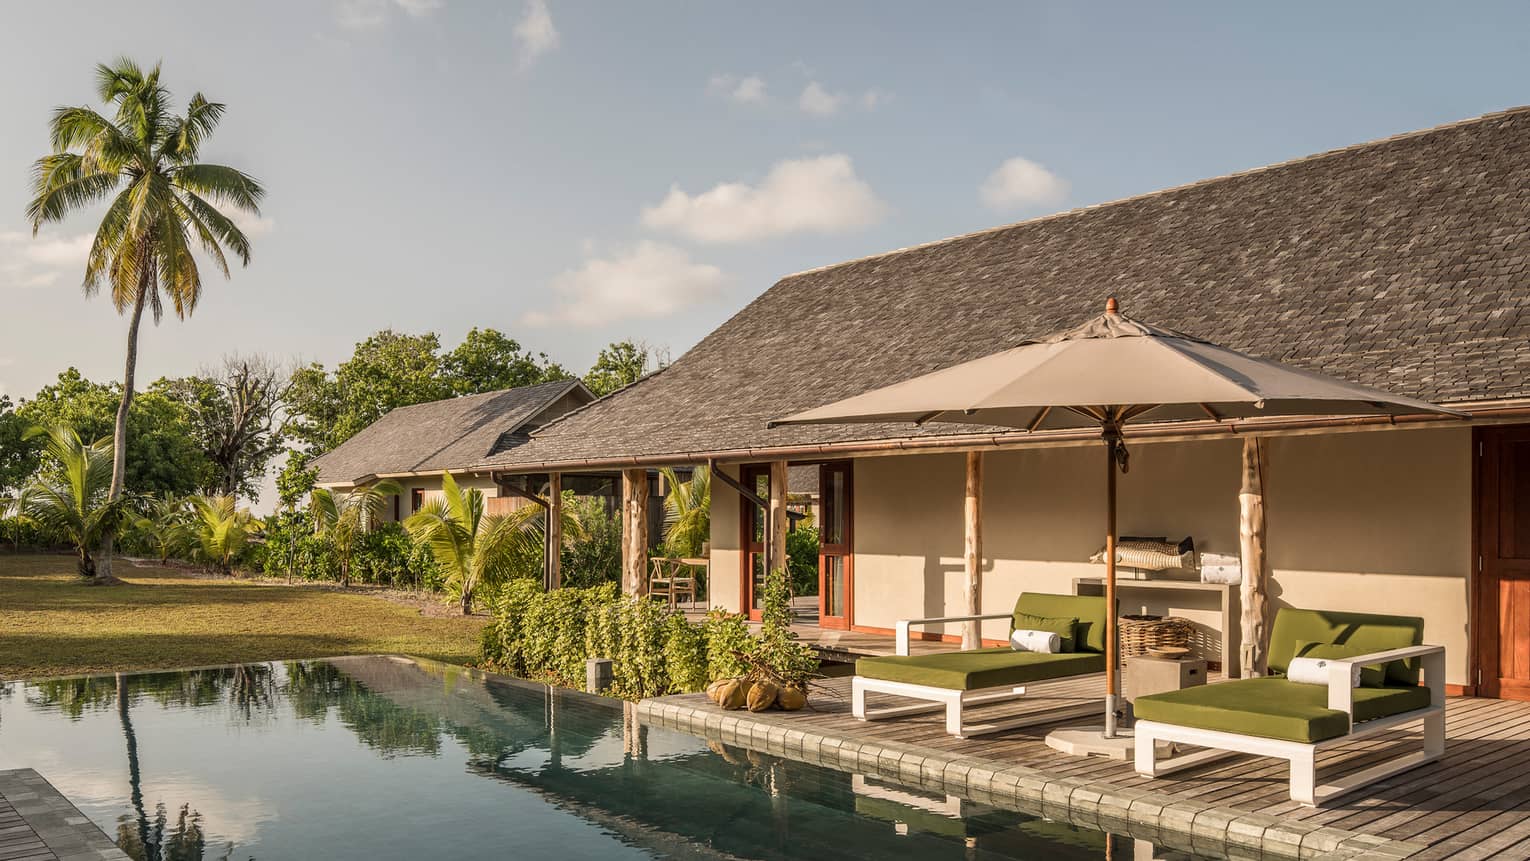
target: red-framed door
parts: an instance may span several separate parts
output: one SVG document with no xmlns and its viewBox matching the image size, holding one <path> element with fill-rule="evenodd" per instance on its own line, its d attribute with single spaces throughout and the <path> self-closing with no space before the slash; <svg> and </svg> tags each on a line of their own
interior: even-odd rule
<svg viewBox="0 0 1530 861">
<path fill-rule="evenodd" d="M 741 595 L 744 608 L 752 622 L 761 620 L 761 605 L 760 600 L 765 574 L 765 512 L 748 499 L 740 497 L 741 560 Z M 740 470 L 740 483 L 763 499 L 769 499 L 769 466 L 764 464 L 743 465 Z"/>
<path fill-rule="evenodd" d="M 1477 542 L 1480 566 L 1475 590 L 1477 603 L 1476 649 L 1480 695 L 1530 701 L 1530 426 L 1477 428 L 1474 432 L 1477 451 Z"/>
<path fill-rule="evenodd" d="M 853 487 L 851 461 L 820 464 L 819 488 L 821 508 L 819 570 L 819 623 L 822 628 L 848 630 L 853 623 Z"/>
</svg>

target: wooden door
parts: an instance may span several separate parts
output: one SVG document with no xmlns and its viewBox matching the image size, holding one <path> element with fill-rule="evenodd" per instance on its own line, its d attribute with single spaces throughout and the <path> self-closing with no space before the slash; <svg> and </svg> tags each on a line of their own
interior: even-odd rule
<svg viewBox="0 0 1530 861">
<path fill-rule="evenodd" d="M 1476 638 L 1479 693 L 1483 696 L 1530 700 L 1530 426 L 1476 428 L 1475 434 L 1478 449 L 1477 506 L 1479 565 L 1476 592 L 1478 603 Z"/>
<path fill-rule="evenodd" d="M 851 462 L 821 463 L 819 485 L 821 509 L 819 571 L 819 623 L 822 628 L 848 630 L 852 625 L 853 581 L 853 498 Z"/>
<path fill-rule="evenodd" d="M 766 512 L 749 499 L 740 496 L 740 517 L 742 560 L 740 575 L 742 603 L 750 619 L 757 622 L 761 619 L 761 597 L 765 575 Z M 769 467 L 766 463 L 741 466 L 739 482 L 763 499 L 769 499 Z"/>
</svg>

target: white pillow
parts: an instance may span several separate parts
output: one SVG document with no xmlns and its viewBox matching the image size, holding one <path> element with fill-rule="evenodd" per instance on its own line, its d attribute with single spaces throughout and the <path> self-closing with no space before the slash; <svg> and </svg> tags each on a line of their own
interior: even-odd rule
<svg viewBox="0 0 1530 861">
<path fill-rule="evenodd" d="M 1329 682 L 1329 666 L 1332 660 L 1320 658 L 1297 657 L 1290 660 L 1286 674 L 1288 680 L 1296 683 L 1328 686 Z M 1360 687 L 1362 665 L 1356 664 L 1352 666 L 1352 675 L 1351 688 Z"/>
<path fill-rule="evenodd" d="M 1016 651 L 1046 653 L 1050 654 L 1059 652 L 1061 643 L 1060 636 L 1054 632 L 1018 629 L 1010 634 L 1010 644 L 1012 649 Z"/>
</svg>

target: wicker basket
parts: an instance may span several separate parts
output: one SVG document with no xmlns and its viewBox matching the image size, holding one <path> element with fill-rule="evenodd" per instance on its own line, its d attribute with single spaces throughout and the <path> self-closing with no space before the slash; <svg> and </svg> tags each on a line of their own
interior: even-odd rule
<svg viewBox="0 0 1530 861">
<path fill-rule="evenodd" d="M 1118 633 L 1121 659 L 1146 654 L 1149 648 L 1177 647 L 1188 648 L 1194 631 L 1192 623 L 1185 618 L 1136 615 L 1124 615 L 1118 619 Z"/>
</svg>

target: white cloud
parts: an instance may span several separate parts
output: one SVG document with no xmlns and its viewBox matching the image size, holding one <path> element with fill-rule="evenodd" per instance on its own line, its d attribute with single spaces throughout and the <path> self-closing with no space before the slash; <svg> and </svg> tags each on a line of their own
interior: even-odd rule
<svg viewBox="0 0 1530 861">
<path fill-rule="evenodd" d="M 1038 163 L 1018 156 L 1005 161 L 984 181 L 979 190 L 982 200 L 992 209 L 1002 211 L 1032 206 L 1046 206 L 1058 204 L 1066 197 L 1068 190 L 1067 182 Z"/>
<path fill-rule="evenodd" d="M 275 229 L 276 223 L 273 218 L 250 214 L 240 209 L 232 209 L 226 213 L 232 221 L 251 239 L 269 234 Z"/>
<path fill-rule="evenodd" d="M 804 112 L 819 116 L 829 116 L 837 113 L 844 99 L 843 95 L 831 93 L 816 81 L 810 81 L 803 90 L 799 99 L 799 106 Z"/>
<path fill-rule="evenodd" d="M 355 31 L 378 30 L 388 23 L 396 6 L 412 17 L 424 17 L 432 14 L 444 7 L 446 0 L 340 0 L 335 6 L 335 21 L 344 29 Z"/>
<path fill-rule="evenodd" d="M 64 275 L 77 279 L 83 275 L 83 267 L 93 240 L 93 234 L 52 235 L 44 234 L 35 238 L 28 232 L 3 230 L 0 234 L 0 287 L 40 288 L 54 284 Z"/>
<path fill-rule="evenodd" d="M 519 64 L 522 69 L 528 68 L 545 54 L 558 46 L 560 37 L 555 27 L 545 0 L 528 0 L 524 15 L 514 28 L 513 33 L 519 52 Z"/>
<path fill-rule="evenodd" d="M 577 268 L 566 271 L 552 280 L 551 289 L 559 303 L 551 310 L 528 312 L 521 320 L 526 325 L 547 326 L 561 323 L 584 327 L 593 327 L 620 320 L 666 317 L 685 310 L 715 297 L 726 282 L 726 276 L 718 267 L 693 261 L 685 251 L 667 244 L 644 240 L 609 257 L 587 259 Z"/>
<path fill-rule="evenodd" d="M 876 88 L 872 88 L 865 91 L 860 98 L 861 108 L 870 111 L 886 105 L 892 101 L 894 95 L 887 91 Z"/>
<path fill-rule="evenodd" d="M 723 183 L 693 196 L 674 185 L 661 203 L 642 209 L 641 222 L 652 229 L 667 230 L 697 241 L 722 243 L 751 241 L 795 233 L 838 233 L 867 226 L 880 220 L 888 208 L 867 184 L 856 175 L 850 158 L 842 153 L 778 162 L 756 187 L 742 182 Z"/>
<path fill-rule="evenodd" d="M 709 79 L 707 90 L 710 94 L 723 97 L 740 104 L 762 104 L 767 98 L 767 83 L 761 78 L 753 75 L 741 77 L 729 74 L 718 74 Z"/>
<path fill-rule="evenodd" d="M 428 16 L 444 7 L 446 0 L 395 0 L 398 6 L 411 16 L 418 17 Z"/>
</svg>

